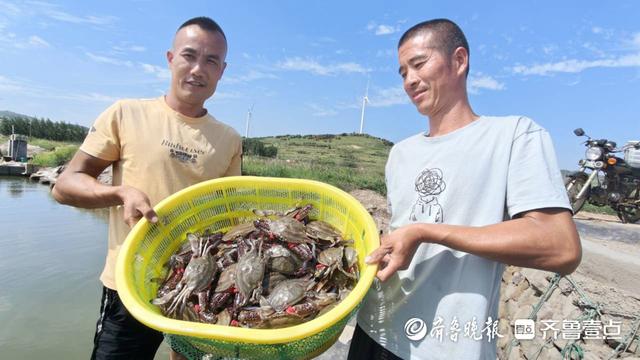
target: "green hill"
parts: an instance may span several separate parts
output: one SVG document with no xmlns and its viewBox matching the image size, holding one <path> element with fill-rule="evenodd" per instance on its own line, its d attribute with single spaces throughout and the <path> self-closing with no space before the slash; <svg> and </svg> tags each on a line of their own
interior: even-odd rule
<svg viewBox="0 0 640 360">
<path fill-rule="evenodd" d="M 322 181 L 336 186 L 348 191 L 354 189 L 370 189 L 386 195 L 384 179 L 384 168 L 389 150 L 393 144 L 386 140 L 367 135 L 351 134 L 339 135 L 291 135 L 257 138 L 267 146 L 275 146 L 278 150 L 275 158 L 268 158 L 245 154 L 243 162 L 243 174 L 247 175 L 304 178 Z"/>
</svg>

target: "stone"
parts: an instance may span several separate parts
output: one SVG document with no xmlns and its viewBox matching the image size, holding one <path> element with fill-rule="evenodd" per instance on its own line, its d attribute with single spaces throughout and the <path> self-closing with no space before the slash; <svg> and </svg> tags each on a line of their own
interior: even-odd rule
<svg viewBox="0 0 640 360">
<path fill-rule="evenodd" d="M 542 294 L 546 290 L 550 283 L 546 278 L 552 278 L 555 274 L 545 271 L 533 269 L 525 268 L 520 272 L 527 278 L 531 286 L 535 287 Z"/>
</svg>

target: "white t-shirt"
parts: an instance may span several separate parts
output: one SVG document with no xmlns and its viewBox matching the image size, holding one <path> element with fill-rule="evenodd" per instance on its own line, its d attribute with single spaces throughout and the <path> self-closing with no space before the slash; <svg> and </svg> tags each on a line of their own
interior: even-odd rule
<svg viewBox="0 0 640 360">
<path fill-rule="evenodd" d="M 571 209 L 564 187 L 549 134 L 530 119 L 523 117 L 491 117 L 483 116 L 464 127 L 440 137 L 429 137 L 421 133 L 404 140 L 392 147 L 386 167 L 386 178 L 392 230 L 411 223 L 438 223 L 472 226 L 483 226 L 501 222 L 525 211 L 551 207 Z M 398 356 L 408 359 L 496 359 L 497 321 L 499 295 L 503 264 L 436 244 L 420 244 L 407 270 L 400 271 L 382 284 L 376 279 L 358 314 L 358 323 L 375 341 Z"/>
</svg>

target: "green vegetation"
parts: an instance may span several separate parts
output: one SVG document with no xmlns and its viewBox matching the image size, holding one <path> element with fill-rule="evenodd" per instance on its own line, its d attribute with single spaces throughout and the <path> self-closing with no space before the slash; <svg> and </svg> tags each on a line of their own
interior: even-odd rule
<svg viewBox="0 0 640 360">
<path fill-rule="evenodd" d="M 600 207 L 587 203 L 583 206 L 582 211 L 584 211 L 594 213 L 612 215 L 617 217 L 617 216 L 616 212 L 610 207 L 608 206 L 604 206 Z"/>
<path fill-rule="evenodd" d="M 243 138 L 242 146 L 243 148 L 243 153 L 246 155 L 252 155 L 272 158 L 276 157 L 278 150 L 276 147 L 271 145 L 267 146 L 259 139 L 255 138 Z"/>
<path fill-rule="evenodd" d="M 48 140 L 49 139 L 29 138 L 27 144 L 40 147 L 46 150 L 46 151 L 36 154 L 30 162 L 35 165 L 43 167 L 55 167 L 66 163 L 71 160 L 71 159 L 79 147 L 79 143 L 71 142 Z M 9 136 L 0 134 L 0 144 L 5 144 L 9 141 Z"/>
<path fill-rule="evenodd" d="M 36 138 L 58 141 L 81 142 L 87 134 L 88 128 L 78 125 L 61 122 L 54 122 L 49 119 L 39 119 L 17 114 L 12 115 L 6 115 L 0 116 L 0 134 L 9 135 L 13 133 L 25 135 Z"/>
<path fill-rule="evenodd" d="M 71 159 L 78 149 L 80 147 L 77 145 L 68 145 L 64 146 L 57 147 L 52 151 L 43 152 L 35 155 L 31 162 L 35 165 L 43 167 L 54 167 L 65 164 Z"/>
<path fill-rule="evenodd" d="M 340 135 L 292 135 L 258 138 L 266 147 L 273 146 L 278 150 L 274 158 L 245 154 L 243 162 L 243 174 L 248 175 L 312 179 L 328 183 L 348 191 L 355 189 L 369 189 L 386 195 L 386 189 L 384 179 L 384 168 L 387 156 L 392 143 L 386 140 L 365 135 L 353 134 L 342 134 Z"/>
</svg>

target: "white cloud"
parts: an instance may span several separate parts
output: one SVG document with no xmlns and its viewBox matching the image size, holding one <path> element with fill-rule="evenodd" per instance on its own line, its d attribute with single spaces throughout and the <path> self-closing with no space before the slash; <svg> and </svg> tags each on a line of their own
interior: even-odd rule
<svg viewBox="0 0 640 360">
<path fill-rule="evenodd" d="M 394 87 L 384 88 L 375 90 L 374 94 L 369 96 L 369 105 L 373 107 L 387 107 L 397 105 L 406 104 L 410 103 L 409 99 L 406 93 L 402 87 Z"/>
<path fill-rule="evenodd" d="M 33 46 L 34 47 L 50 47 L 50 44 L 46 41 L 38 36 L 34 35 L 33 34 L 30 38 L 29 36 L 29 45 Z"/>
<path fill-rule="evenodd" d="M 550 44 L 542 47 L 542 51 L 547 55 L 553 54 L 553 53 L 557 51 L 558 47 L 558 46 L 554 44 Z"/>
<path fill-rule="evenodd" d="M 22 96 L 41 99 L 73 100 L 74 101 L 107 102 L 107 103 L 116 101 L 118 98 L 107 95 L 92 92 L 87 94 L 81 93 L 66 93 L 58 88 L 54 89 L 44 86 L 33 84 L 28 80 L 12 79 L 0 75 L 0 92 L 11 92 L 14 96 L 16 93 Z"/>
<path fill-rule="evenodd" d="M 78 16 L 67 13 L 62 11 L 51 9 L 45 9 L 44 14 L 50 18 L 58 21 L 71 23 L 76 24 L 106 25 L 114 23 L 117 18 L 113 16 L 95 16 L 91 15 L 85 16 Z"/>
<path fill-rule="evenodd" d="M 58 99 L 70 100 L 79 101 L 100 102 L 107 103 L 113 103 L 119 99 L 116 97 L 106 95 L 92 92 L 87 94 L 76 94 L 72 93 L 52 95 L 51 98 Z"/>
<path fill-rule="evenodd" d="M 281 69 L 285 70 L 304 71 L 317 75 L 326 76 L 330 76 L 342 73 L 366 73 L 370 71 L 359 64 L 351 62 L 324 65 L 312 59 L 306 58 L 295 57 L 286 59 L 277 65 Z"/>
<path fill-rule="evenodd" d="M 119 53 L 126 52 L 144 52 L 146 51 L 146 47 L 138 45 L 122 45 L 120 46 L 115 46 L 111 47 L 117 52 L 121 52 Z"/>
<path fill-rule="evenodd" d="M 165 67 L 162 67 L 155 65 L 143 63 L 139 63 L 145 73 L 148 73 L 153 74 L 159 79 L 165 80 L 171 78 L 171 73 L 169 69 Z"/>
<path fill-rule="evenodd" d="M 334 116 L 338 114 L 336 110 L 328 108 L 321 107 L 320 105 L 313 103 L 307 103 L 306 106 L 312 110 L 312 116 L 321 117 L 325 117 Z"/>
<path fill-rule="evenodd" d="M 529 66 L 521 65 L 514 66 L 512 69 L 513 73 L 524 75 L 549 75 L 553 73 L 578 73 L 591 68 L 611 68 L 634 67 L 640 67 L 640 53 L 627 55 L 616 58 L 593 60 L 584 60 L 572 59 L 551 63 L 538 64 Z"/>
<path fill-rule="evenodd" d="M 14 4 L 3 1 L 0 1 L 0 13 L 8 15 L 12 15 L 14 16 L 20 14 L 21 12 L 20 8 Z"/>
<path fill-rule="evenodd" d="M 637 33 L 633 35 L 631 42 L 639 51 L 640 49 L 640 33 Z"/>
<path fill-rule="evenodd" d="M 229 84 L 245 83 L 257 80 L 266 79 L 277 79 L 278 77 L 272 74 L 258 71 L 254 70 L 250 70 L 247 74 L 235 77 L 231 76 L 224 76 L 222 79 L 223 82 Z"/>
<path fill-rule="evenodd" d="M 47 48 L 52 46 L 49 43 L 40 37 L 35 35 L 33 35 L 28 38 L 21 38 L 17 37 L 15 33 L 4 33 L 0 32 L 0 44 L 19 49 L 42 48 Z"/>
<path fill-rule="evenodd" d="M 392 34 L 399 31 L 399 27 L 397 26 L 390 25 L 384 24 L 378 24 L 374 21 L 370 21 L 367 25 L 367 27 L 366 27 L 368 31 L 373 31 L 375 35 L 381 36 L 382 35 L 387 35 Z"/>
<path fill-rule="evenodd" d="M 469 86 L 468 88 L 470 93 L 477 94 L 482 89 L 498 91 L 499 90 L 503 90 L 506 88 L 505 84 L 498 81 L 492 77 L 481 73 L 477 73 L 470 76 L 468 82 Z"/>
<path fill-rule="evenodd" d="M 596 56 L 601 57 L 606 57 L 606 52 L 601 49 L 597 46 L 589 42 L 586 42 L 582 44 L 582 47 L 593 52 Z"/>
<path fill-rule="evenodd" d="M 84 54 L 94 61 L 101 63 L 105 63 L 120 66 L 132 67 L 133 65 L 134 64 L 130 61 L 126 60 L 121 60 L 113 58 L 98 55 L 88 52 Z"/>
<path fill-rule="evenodd" d="M 328 43 L 333 43 L 337 42 L 337 40 L 333 38 L 325 36 L 318 38 L 318 41 Z"/>
<path fill-rule="evenodd" d="M 394 26 L 386 25 L 379 25 L 376 27 L 375 34 L 376 35 L 385 35 L 392 34 L 398 31 L 398 29 L 393 27 Z"/>
<path fill-rule="evenodd" d="M 211 99 L 214 101 L 219 100 L 217 101 L 222 101 L 231 99 L 235 99 L 244 97 L 245 96 L 240 93 L 235 91 L 228 92 L 224 92 L 216 91 Z"/>
<path fill-rule="evenodd" d="M 615 32 L 613 29 L 608 29 L 597 26 L 593 26 L 591 30 L 593 34 L 599 35 L 603 37 L 605 39 L 609 39 L 614 36 Z"/>
<path fill-rule="evenodd" d="M 397 56 L 397 50 L 394 48 L 391 49 L 379 50 L 376 52 L 376 57 L 389 58 L 396 58 Z"/>
<path fill-rule="evenodd" d="M 5 77 L 1 75 L 0 76 L 0 91 L 5 91 L 9 92 L 20 91 L 25 90 L 25 88 L 22 84 L 22 83 Z"/>
</svg>

